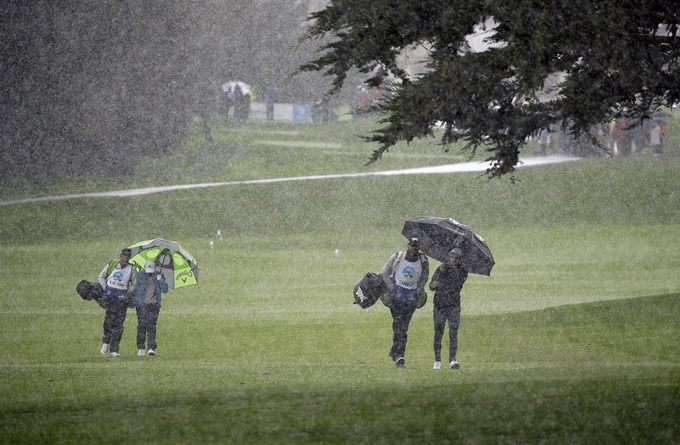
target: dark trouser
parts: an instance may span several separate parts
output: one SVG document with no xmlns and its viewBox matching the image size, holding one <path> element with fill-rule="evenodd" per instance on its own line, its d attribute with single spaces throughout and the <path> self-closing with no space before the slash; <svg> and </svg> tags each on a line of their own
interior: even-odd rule
<svg viewBox="0 0 680 445">
<path fill-rule="evenodd" d="M 441 361 L 441 355 L 442 339 L 447 320 L 449 323 L 449 338 L 450 342 L 449 351 L 449 361 L 456 359 L 458 340 L 457 334 L 460 323 L 460 314 L 461 310 L 460 306 L 449 306 L 442 308 L 434 307 L 433 311 L 434 319 L 434 345 L 435 361 Z"/>
<path fill-rule="evenodd" d="M 407 334 L 409 325 L 416 308 L 414 303 L 404 304 L 396 302 L 393 302 L 390 308 L 393 320 L 393 344 L 389 355 L 396 361 L 399 357 L 404 357 L 407 340 Z"/>
<path fill-rule="evenodd" d="M 137 329 L 137 349 L 145 349 L 145 342 L 149 349 L 157 349 L 156 338 L 156 327 L 160 310 L 160 306 L 157 304 L 145 304 L 136 308 L 138 322 Z"/>
<path fill-rule="evenodd" d="M 127 312 L 127 300 L 115 301 L 106 299 L 105 302 L 105 317 L 103 325 L 103 335 L 102 342 L 110 345 L 110 352 L 119 352 L 120 342 L 122 338 L 124 327 L 124 323 Z"/>
</svg>

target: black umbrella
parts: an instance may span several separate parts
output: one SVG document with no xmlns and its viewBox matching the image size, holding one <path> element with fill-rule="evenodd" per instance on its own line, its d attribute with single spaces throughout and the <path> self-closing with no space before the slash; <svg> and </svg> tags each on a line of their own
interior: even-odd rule
<svg viewBox="0 0 680 445">
<path fill-rule="evenodd" d="M 482 237 L 473 232 L 471 228 L 450 218 L 430 217 L 421 217 L 406 221 L 401 233 L 407 238 L 419 237 L 421 251 L 427 255 L 441 262 L 446 262 L 452 249 L 457 247 L 463 250 L 462 267 L 470 273 L 490 276 L 491 271 L 495 263 L 491 251 Z"/>
</svg>

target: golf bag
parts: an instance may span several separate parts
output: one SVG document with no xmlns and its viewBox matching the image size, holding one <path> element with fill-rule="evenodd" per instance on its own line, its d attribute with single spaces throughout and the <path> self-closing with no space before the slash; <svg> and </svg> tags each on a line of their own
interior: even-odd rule
<svg viewBox="0 0 680 445">
<path fill-rule="evenodd" d="M 90 300 L 95 300 L 100 307 L 104 308 L 104 301 L 103 290 L 101 286 L 98 282 L 92 282 L 85 280 L 81 280 L 78 284 L 76 288 L 76 292 L 80 295 L 82 299 L 89 301 Z"/>
<path fill-rule="evenodd" d="M 380 275 L 369 271 L 356 285 L 353 290 L 354 300 L 354 304 L 358 304 L 363 309 L 373 306 L 383 293 L 387 293 L 388 289 Z"/>
</svg>

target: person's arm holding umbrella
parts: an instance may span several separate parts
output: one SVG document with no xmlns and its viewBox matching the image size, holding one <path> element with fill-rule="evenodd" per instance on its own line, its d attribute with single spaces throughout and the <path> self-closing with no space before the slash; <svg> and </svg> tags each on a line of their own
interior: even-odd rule
<svg viewBox="0 0 680 445">
<path fill-rule="evenodd" d="M 157 285 L 162 293 L 167 293 L 169 289 L 167 282 L 164 277 L 161 273 L 157 273 L 156 276 Z"/>
</svg>

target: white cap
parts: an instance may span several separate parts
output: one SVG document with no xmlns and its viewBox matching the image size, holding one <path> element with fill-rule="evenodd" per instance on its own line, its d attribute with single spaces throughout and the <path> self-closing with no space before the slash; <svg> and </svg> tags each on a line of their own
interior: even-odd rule
<svg viewBox="0 0 680 445">
<path fill-rule="evenodd" d="M 151 260 L 147 260 L 145 263 L 145 269 L 146 273 L 153 273 L 155 270 L 155 262 Z"/>
</svg>

